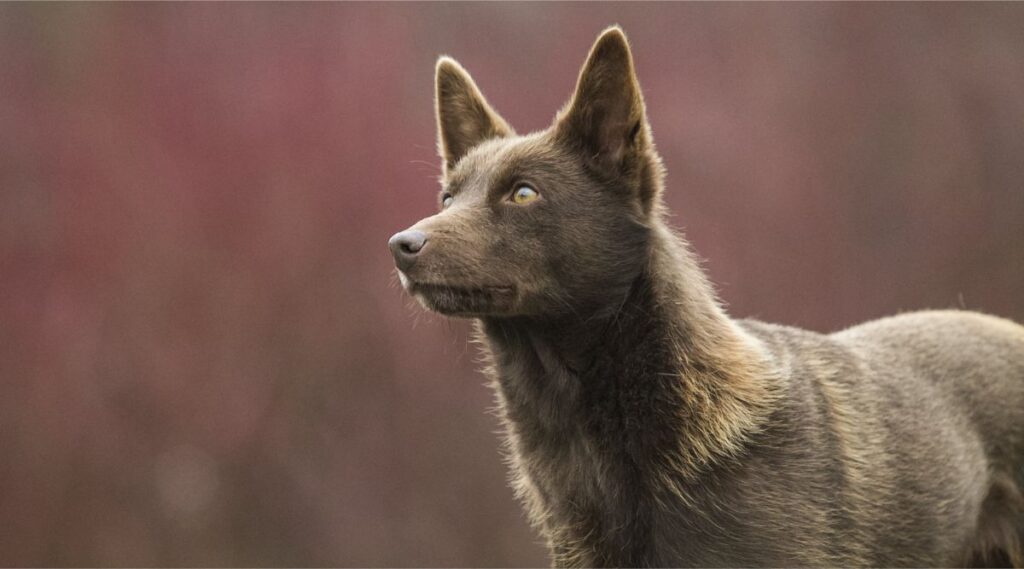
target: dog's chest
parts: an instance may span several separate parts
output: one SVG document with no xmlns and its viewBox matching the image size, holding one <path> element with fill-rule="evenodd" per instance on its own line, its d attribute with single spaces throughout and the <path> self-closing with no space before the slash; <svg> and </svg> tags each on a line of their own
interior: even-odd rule
<svg viewBox="0 0 1024 569">
<path fill-rule="evenodd" d="M 651 512 L 655 510 L 649 491 L 652 485 L 648 478 L 658 470 L 647 466 L 651 424 L 633 408 L 643 404 L 634 393 L 614 388 L 620 381 L 608 375 L 624 373 L 616 366 L 601 367 L 601 376 L 575 374 L 572 370 L 551 365 L 529 345 L 519 345 L 523 352 L 498 358 L 496 385 L 501 394 L 520 491 L 533 515 L 540 520 L 554 543 L 562 545 L 565 554 L 588 551 L 598 556 L 587 563 L 609 562 L 613 551 L 625 562 L 644 558 L 648 549 Z"/>
</svg>

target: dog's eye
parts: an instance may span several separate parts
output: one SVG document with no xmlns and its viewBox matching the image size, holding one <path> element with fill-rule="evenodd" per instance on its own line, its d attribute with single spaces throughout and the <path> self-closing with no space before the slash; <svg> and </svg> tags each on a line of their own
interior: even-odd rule
<svg viewBox="0 0 1024 569">
<path fill-rule="evenodd" d="M 442 208 L 446 208 L 450 206 L 454 199 L 450 194 L 444 194 L 442 197 Z"/>
<path fill-rule="evenodd" d="M 516 188 L 512 195 L 512 201 L 520 206 L 535 201 L 539 196 L 538 192 L 529 186 L 522 185 Z"/>
</svg>

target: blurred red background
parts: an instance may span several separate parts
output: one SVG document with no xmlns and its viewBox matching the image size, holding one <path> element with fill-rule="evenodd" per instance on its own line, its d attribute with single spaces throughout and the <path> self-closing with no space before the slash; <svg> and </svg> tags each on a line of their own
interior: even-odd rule
<svg viewBox="0 0 1024 569">
<path fill-rule="evenodd" d="M 728 4 L 103 4 L 0 5 L 0 562 L 4 565 L 541 565 L 546 557 L 506 486 L 489 394 L 466 339 L 469 325 L 422 314 L 397 288 L 386 237 L 434 211 L 437 188 L 432 88 L 434 60 L 446 52 L 466 65 L 494 106 L 522 132 L 544 127 L 571 92 L 579 66 L 598 31 L 619 22 L 630 36 L 654 131 L 669 172 L 667 200 L 674 218 L 701 254 L 731 313 L 828 331 L 900 310 L 964 306 L 1024 321 L 1024 5 Z"/>
</svg>

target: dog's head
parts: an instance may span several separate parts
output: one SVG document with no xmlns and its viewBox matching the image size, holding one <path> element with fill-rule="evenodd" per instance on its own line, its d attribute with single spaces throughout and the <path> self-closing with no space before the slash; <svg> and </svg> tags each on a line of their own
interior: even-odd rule
<svg viewBox="0 0 1024 569">
<path fill-rule="evenodd" d="M 443 173 L 438 213 L 393 236 L 389 242 L 403 286 L 429 309 L 453 316 L 534 316 L 579 313 L 620 301 L 645 262 L 650 223 L 660 210 L 661 165 L 654 148 L 627 41 L 620 28 L 609 28 L 597 39 L 580 74 L 574 95 L 547 130 L 520 137 L 489 105 L 467 72 L 453 59 L 441 58 L 436 67 L 436 108 Z"/>
</svg>

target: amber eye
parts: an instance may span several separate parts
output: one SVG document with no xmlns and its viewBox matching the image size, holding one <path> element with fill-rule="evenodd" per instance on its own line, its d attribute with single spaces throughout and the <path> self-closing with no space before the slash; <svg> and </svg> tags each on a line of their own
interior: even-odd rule
<svg viewBox="0 0 1024 569">
<path fill-rule="evenodd" d="M 539 196 L 538 192 L 529 186 L 521 185 L 516 188 L 512 195 L 512 201 L 519 205 L 524 205 L 535 201 Z"/>
<path fill-rule="evenodd" d="M 442 208 L 446 208 L 450 206 L 452 203 L 454 199 L 450 194 L 444 194 L 442 197 Z"/>
</svg>

